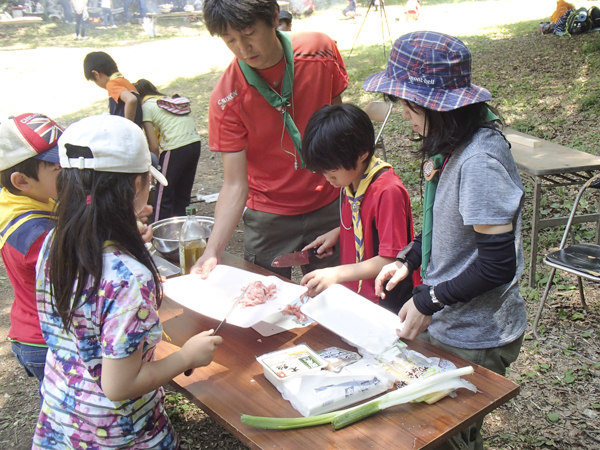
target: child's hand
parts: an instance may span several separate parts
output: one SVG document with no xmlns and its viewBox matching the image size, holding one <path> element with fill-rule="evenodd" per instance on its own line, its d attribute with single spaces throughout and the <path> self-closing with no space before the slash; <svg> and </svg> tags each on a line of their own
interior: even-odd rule
<svg viewBox="0 0 600 450">
<path fill-rule="evenodd" d="M 375 292 L 381 299 L 385 299 L 384 283 L 389 279 L 389 281 L 385 287 L 388 291 L 392 290 L 399 282 L 407 277 L 409 273 L 407 266 L 397 261 L 386 265 L 381 270 L 375 281 Z"/>
<path fill-rule="evenodd" d="M 189 362 L 188 367 L 192 369 L 208 365 L 212 360 L 217 347 L 224 340 L 219 336 L 212 336 L 213 330 L 209 330 L 200 333 L 190 338 L 181 348 L 181 350 L 184 354 L 184 358 Z"/>
<path fill-rule="evenodd" d="M 137 223 L 138 229 L 144 242 L 150 242 L 152 239 L 153 235 L 153 231 L 152 227 L 146 224 L 145 224 L 138 220 Z"/>
<path fill-rule="evenodd" d="M 149 205 L 145 205 L 140 212 L 136 212 L 137 219 L 145 224 L 148 220 L 148 216 L 152 214 L 153 210 L 153 206 Z"/>
<path fill-rule="evenodd" d="M 303 248 L 302 250 L 307 250 L 313 248 L 317 248 L 317 256 L 320 260 L 325 257 L 333 255 L 333 248 L 339 239 L 340 231 L 339 227 L 318 237 L 312 242 Z"/>
<path fill-rule="evenodd" d="M 307 294 L 312 297 L 317 295 L 333 284 L 338 283 L 337 275 L 337 271 L 335 267 L 329 268 L 319 269 L 309 273 L 304 276 L 299 284 L 308 288 Z"/>
<path fill-rule="evenodd" d="M 413 340 L 422 332 L 426 330 L 432 321 L 431 316 L 424 315 L 419 312 L 414 304 L 414 300 L 412 297 L 401 309 L 398 314 L 400 319 L 404 324 L 402 330 L 396 330 L 397 337 L 409 340 Z"/>
</svg>

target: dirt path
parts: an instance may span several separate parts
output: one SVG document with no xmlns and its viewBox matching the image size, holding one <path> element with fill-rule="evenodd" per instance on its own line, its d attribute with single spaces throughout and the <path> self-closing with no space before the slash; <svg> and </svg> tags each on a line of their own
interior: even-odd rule
<svg viewBox="0 0 600 450">
<path fill-rule="evenodd" d="M 105 99 L 106 93 L 85 80 L 82 68 L 83 57 L 89 52 L 90 48 L 39 48 L 32 50 L 21 50 L 1 52 L 0 63 L 0 85 L 3 89 L 0 105 L 0 117 L 20 113 L 27 109 L 38 111 L 55 118 L 78 111 L 95 102 Z M 163 85 L 179 77 L 191 77 L 214 71 L 221 71 L 231 61 L 231 54 L 220 39 L 207 36 L 185 37 L 124 47 L 96 48 L 109 53 L 117 62 L 120 70 L 131 82 L 140 78 L 147 78 L 157 85 Z M 388 6 L 386 10 L 391 36 L 395 38 L 409 31 L 417 29 L 428 29 L 454 34 L 466 35 L 481 32 L 483 28 L 525 20 L 541 19 L 550 14 L 547 0 L 504 0 L 484 2 L 468 2 L 430 7 L 423 6 L 421 19 L 417 22 L 404 22 L 403 9 L 398 6 Z M 341 51 L 352 47 L 363 19 L 360 15 L 354 20 L 341 20 L 342 16 L 338 9 L 317 13 L 307 20 L 294 20 L 294 31 L 313 30 L 324 30 L 337 41 Z M 370 45 L 382 42 L 381 18 L 379 12 L 371 11 L 357 40 L 357 45 Z"/>
</svg>

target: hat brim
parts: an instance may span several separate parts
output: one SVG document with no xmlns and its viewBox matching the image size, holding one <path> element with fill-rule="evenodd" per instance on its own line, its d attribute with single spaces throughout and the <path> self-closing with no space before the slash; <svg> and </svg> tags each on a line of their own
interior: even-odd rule
<svg viewBox="0 0 600 450">
<path fill-rule="evenodd" d="M 491 93 L 486 89 L 473 84 L 465 88 L 453 89 L 444 89 L 419 86 L 387 76 L 386 72 L 380 72 L 370 76 L 363 82 L 363 89 L 368 92 L 378 92 L 387 94 L 413 102 L 423 107 L 438 111 L 451 111 L 472 104 L 491 100 Z"/>
<path fill-rule="evenodd" d="M 152 176 L 162 185 L 164 186 L 168 186 L 168 182 L 164 175 L 156 168 L 154 166 L 150 166 L 149 171 Z"/>
<path fill-rule="evenodd" d="M 59 154 L 58 145 L 55 146 L 41 153 L 37 154 L 34 158 L 40 160 L 51 163 L 60 163 L 60 158 Z"/>
</svg>

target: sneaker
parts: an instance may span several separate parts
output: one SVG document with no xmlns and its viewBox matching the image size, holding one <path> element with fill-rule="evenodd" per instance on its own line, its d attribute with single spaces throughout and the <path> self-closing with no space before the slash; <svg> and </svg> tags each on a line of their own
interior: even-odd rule
<svg viewBox="0 0 600 450">
<path fill-rule="evenodd" d="M 79 40 L 80 39 L 79 35 L 76 35 L 75 38 L 75 40 Z"/>
<path fill-rule="evenodd" d="M 87 36 L 83 36 L 79 39 L 83 40 L 87 40 L 89 38 Z"/>
<path fill-rule="evenodd" d="M 110 28 L 114 28 L 113 29 L 118 27 L 115 25 L 111 25 Z"/>
</svg>

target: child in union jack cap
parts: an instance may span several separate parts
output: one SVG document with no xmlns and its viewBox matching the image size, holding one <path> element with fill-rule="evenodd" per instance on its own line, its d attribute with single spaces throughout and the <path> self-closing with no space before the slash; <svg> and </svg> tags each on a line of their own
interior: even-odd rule
<svg viewBox="0 0 600 450">
<path fill-rule="evenodd" d="M 57 196 L 56 181 L 60 168 L 57 142 L 63 131 L 53 120 L 41 114 L 27 113 L 2 121 L 0 128 L 0 252 L 14 291 L 14 300 L 11 310 L 11 327 L 8 334 L 14 353 L 30 377 L 35 376 L 41 383 L 43 379 L 47 348 L 40 327 L 35 296 L 35 269 L 40 249 L 48 232 L 54 227 L 53 211 L 54 205 L 53 198 Z"/>
</svg>

